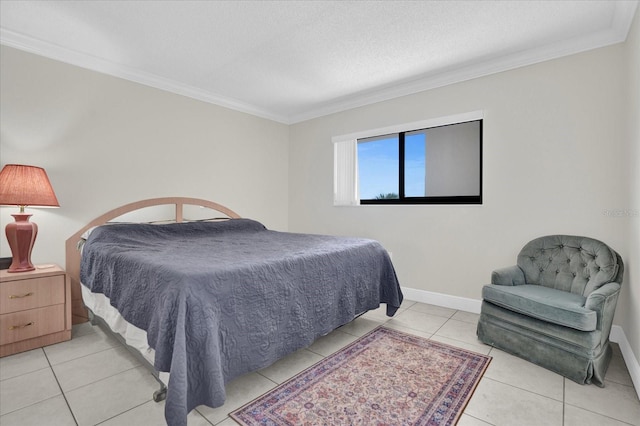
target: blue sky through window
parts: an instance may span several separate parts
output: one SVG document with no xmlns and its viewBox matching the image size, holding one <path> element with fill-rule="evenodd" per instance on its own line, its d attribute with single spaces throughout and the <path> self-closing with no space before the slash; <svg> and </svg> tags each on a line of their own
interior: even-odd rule
<svg viewBox="0 0 640 426">
<path fill-rule="evenodd" d="M 398 195 L 399 189 L 399 158 L 398 135 L 391 135 L 386 138 L 358 143 L 358 159 L 359 193 L 360 199 L 373 199 L 382 194 L 394 193 Z M 424 196 L 425 188 L 425 133 L 420 133 L 406 135 L 405 142 L 405 196 Z"/>
<path fill-rule="evenodd" d="M 425 197 L 425 186 L 426 168 L 425 166 L 426 146 L 425 142 L 426 134 L 423 132 L 405 135 L 405 197 Z"/>
<path fill-rule="evenodd" d="M 358 157 L 359 195 L 360 199 L 375 199 L 379 194 L 398 193 L 398 157 L 399 153 L 398 148 L 397 135 L 393 135 L 388 138 L 358 143 Z"/>
</svg>

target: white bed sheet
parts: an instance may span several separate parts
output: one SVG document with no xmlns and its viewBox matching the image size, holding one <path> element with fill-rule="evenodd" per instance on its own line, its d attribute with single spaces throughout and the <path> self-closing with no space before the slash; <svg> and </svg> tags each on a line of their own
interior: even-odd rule
<svg viewBox="0 0 640 426">
<path fill-rule="evenodd" d="M 119 334 L 124 338 L 126 343 L 140 352 L 145 359 L 154 366 L 155 352 L 147 343 L 147 332 L 127 322 L 113 306 L 111 306 L 109 298 L 102 294 L 93 293 L 85 286 L 81 284 L 82 295 L 83 301 L 86 307 L 90 309 L 94 314 L 102 318 L 113 331 Z M 160 380 L 167 385 L 170 373 L 164 372 L 158 372 Z"/>
</svg>

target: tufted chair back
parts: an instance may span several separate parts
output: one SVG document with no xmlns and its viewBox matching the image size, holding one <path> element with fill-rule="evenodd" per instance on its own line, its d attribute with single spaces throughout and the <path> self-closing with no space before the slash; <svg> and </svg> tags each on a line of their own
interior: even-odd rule
<svg viewBox="0 0 640 426">
<path fill-rule="evenodd" d="M 615 251 L 600 241 L 586 237 L 562 235 L 551 235 L 534 239 L 525 245 L 518 256 L 517 263 L 524 273 L 526 283 L 540 285 L 581 295 L 585 297 L 595 290 L 609 282 L 622 283 L 623 265 L 621 258 Z"/>
</svg>

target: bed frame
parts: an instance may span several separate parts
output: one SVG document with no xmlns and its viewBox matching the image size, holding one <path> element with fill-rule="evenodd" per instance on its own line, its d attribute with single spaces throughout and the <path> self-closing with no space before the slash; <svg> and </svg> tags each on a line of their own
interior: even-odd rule
<svg viewBox="0 0 640 426">
<path fill-rule="evenodd" d="M 242 217 L 232 210 L 220 204 L 203 199 L 183 197 L 163 197 L 143 200 L 127 204 L 116 208 L 94 219 L 66 240 L 65 246 L 66 252 L 66 271 L 71 281 L 72 325 L 87 322 L 90 318 L 82 300 L 80 282 L 80 253 L 77 246 L 83 234 L 93 227 L 102 225 L 121 216 L 144 208 L 167 205 L 175 205 L 175 216 L 162 219 L 184 222 L 184 205 L 190 205 L 204 207 L 222 213 L 228 218 L 238 218 Z"/>
<path fill-rule="evenodd" d="M 82 299 L 80 279 L 80 252 L 78 248 L 78 243 L 85 232 L 94 227 L 102 225 L 128 213 L 150 207 L 169 205 L 175 205 L 175 215 L 171 217 L 161 219 L 179 222 L 184 222 L 184 205 L 191 205 L 206 208 L 224 214 L 224 218 L 238 218 L 242 217 L 229 208 L 214 202 L 202 199 L 182 197 L 167 197 L 143 200 L 127 204 L 112 210 L 94 219 L 66 240 L 65 246 L 66 250 L 66 271 L 71 283 L 72 323 L 77 324 L 89 321 L 93 324 L 101 327 L 104 331 L 113 336 L 122 343 L 137 360 L 149 370 L 160 385 L 160 389 L 154 392 L 153 397 L 154 401 L 159 402 L 166 398 L 167 387 L 152 364 L 135 349 L 129 346 L 121 335 L 112 331 L 107 323 L 101 318 L 96 316 L 85 307 Z"/>
</svg>

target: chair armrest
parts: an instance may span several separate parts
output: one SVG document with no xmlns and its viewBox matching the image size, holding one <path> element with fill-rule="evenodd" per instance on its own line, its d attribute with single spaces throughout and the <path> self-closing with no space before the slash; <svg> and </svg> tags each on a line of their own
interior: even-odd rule
<svg viewBox="0 0 640 426">
<path fill-rule="evenodd" d="M 619 283 L 611 282 L 604 285 L 590 293 L 587 297 L 585 304 L 585 308 L 598 311 L 603 309 L 607 300 L 612 296 L 616 296 L 619 291 L 621 287 Z"/>
<path fill-rule="evenodd" d="M 493 271 L 491 277 L 491 283 L 497 285 L 505 285 L 509 286 L 520 285 L 525 285 L 525 279 L 523 271 L 516 265 L 508 267 L 499 269 Z"/>
<path fill-rule="evenodd" d="M 590 293 L 585 302 L 585 308 L 596 311 L 597 313 L 597 329 L 602 330 L 602 343 L 604 344 L 609 337 L 610 332 L 615 312 L 617 301 L 621 286 L 619 283 L 613 282 L 606 284 Z"/>
</svg>

